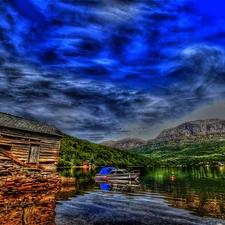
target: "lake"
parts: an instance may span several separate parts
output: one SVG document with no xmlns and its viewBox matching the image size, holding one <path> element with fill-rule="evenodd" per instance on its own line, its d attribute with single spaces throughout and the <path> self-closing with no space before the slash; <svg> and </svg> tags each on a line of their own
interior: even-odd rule
<svg viewBox="0 0 225 225">
<path fill-rule="evenodd" d="M 58 185 L 58 179 L 50 174 L 43 173 L 42 177 L 31 173 L 23 174 L 19 177 L 0 177 L 0 224 L 5 225 L 103 225 L 148 225 L 153 224 L 178 225 L 225 225 L 225 167 L 171 168 L 158 168 L 142 167 L 140 168 L 127 168 L 128 170 L 137 169 L 141 171 L 139 182 L 131 181 L 127 181 L 118 183 L 96 183 L 93 178 L 100 168 L 93 169 L 89 168 L 77 169 L 59 169 L 60 177 L 62 185 Z"/>
<path fill-rule="evenodd" d="M 64 184 L 64 190 L 56 194 L 56 199 L 58 203 L 56 207 L 56 224 L 60 225 L 67 224 L 158 224 L 211 224 L 220 225 L 225 224 L 225 167 L 214 167 L 182 168 L 178 167 L 174 168 L 128 168 L 128 170 L 135 169 L 140 169 L 141 173 L 138 183 L 134 182 L 119 184 L 97 184 L 92 178 L 101 169 L 92 170 L 87 168 L 81 169 L 63 169 L 58 172 L 66 178 L 76 177 L 75 185 Z"/>
</svg>

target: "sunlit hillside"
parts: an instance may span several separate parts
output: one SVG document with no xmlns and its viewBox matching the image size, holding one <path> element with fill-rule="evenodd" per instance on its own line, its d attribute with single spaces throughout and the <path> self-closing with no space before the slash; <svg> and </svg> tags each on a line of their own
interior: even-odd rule
<svg viewBox="0 0 225 225">
<path fill-rule="evenodd" d="M 130 166 L 142 166 L 146 165 L 153 166 L 157 165 L 156 161 L 144 156 L 132 154 L 121 150 L 103 146 L 89 142 L 89 141 L 84 140 L 73 137 L 63 133 L 63 137 L 61 143 L 60 155 L 58 165 L 61 166 L 81 166 L 84 160 L 88 163 L 91 163 L 97 166 L 102 166 L 113 165 L 117 166 L 121 165 Z"/>
</svg>

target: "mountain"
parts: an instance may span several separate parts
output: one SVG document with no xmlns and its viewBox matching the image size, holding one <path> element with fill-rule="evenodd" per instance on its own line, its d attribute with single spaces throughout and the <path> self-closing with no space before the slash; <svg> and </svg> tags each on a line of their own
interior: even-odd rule
<svg viewBox="0 0 225 225">
<path fill-rule="evenodd" d="M 209 119 L 207 120 L 199 120 L 182 123 L 178 126 L 164 130 L 154 139 L 145 141 L 137 138 L 128 138 L 118 141 L 112 141 L 104 142 L 100 144 L 96 144 L 64 134 L 61 143 L 60 155 L 59 160 L 59 165 L 63 166 L 82 165 L 83 160 L 93 163 L 98 166 L 115 165 L 119 166 L 124 165 L 135 166 L 146 165 L 155 166 L 159 165 L 163 166 L 186 165 L 200 165 L 204 164 L 208 165 L 212 164 L 217 165 L 225 164 L 225 120 L 217 119 Z"/>
<path fill-rule="evenodd" d="M 198 163 L 206 162 L 210 161 L 212 163 L 214 162 L 225 161 L 225 120 L 217 119 L 209 119 L 205 120 L 199 120 L 186 122 L 179 125 L 175 127 L 163 130 L 155 139 L 149 140 L 145 142 L 138 142 L 140 145 L 136 147 L 130 147 L 135 144 L 132 141 L 136 139 L 127 140 L 123 146 L 118 143 L 124 143 L 124 139 L 114 143 L 114 146 L 120 147 L 121 146 L 129 152 L 134 153 L 143 154 L 152 158 L 163 161 L 180 163 L 185 164 L 194 164 Z"/>
<path fill-rule="evenodd" d="M 217 119 L 218 118 L 214 119 L 200 120 L 186 122 L 179 125 L 175 127 L 163 130 L 155 139 L 148 140 L 146 141 L 141 139 L 135 138 L 127 138 L 116 141 L 112 140 L 100 143 L 101 145 L 121 149 L 132 149 L 155 144 L 159 144 L 164 142 L 168 142 L 172 143 L 173 142 L 177 143 L 179 141 L 183 143 L 190 143 L 193 139 L 193 142 L 199 140 L 205 141 L 218 140 L 225 140 L 225 120 Z"/>
<path fill-rule="evenodd" d="M 106 141 L 99 144 L 101 145 L 111 147 L 113 148 L 124 149 L 136 148 L 144 145 L 148 143 L 147 142 L 141 139 L 135 138 L 127 138 L 117 141 L 112 141 L 114 140 Z"/>
<path fill-rule="evenodd" d="M 217 119 L 208 119 L 206 120 L 198 120 L 194 121 L 186 122 L 176 127 L 167 129 L 162 131 L 153 142 L 154 143 L 162 142 L 170 140 L 182 139 L 184 141 L 190 138 L 201 137 L 206 140 L 219 139 L 224 139 L 225 135 L 225 120 Z"/>
<path fill-rule="evenodd" d="M 81 166 L 84 160 L 88 163 L 91 163 L 97 166 L 107 166 L 111 165 L 118 166 L 153 166 L 157 165 L 157 161 L 149 158 L 142 155 L 134 154 L 129 153 L 122 150 L 109 147 L 89 142 L 90 141 L 80 139 L 66 134 L 62 134 L 62 137 L 60 149 L 60 153 L 58 165 L 61 166 Z"/>
</svg>

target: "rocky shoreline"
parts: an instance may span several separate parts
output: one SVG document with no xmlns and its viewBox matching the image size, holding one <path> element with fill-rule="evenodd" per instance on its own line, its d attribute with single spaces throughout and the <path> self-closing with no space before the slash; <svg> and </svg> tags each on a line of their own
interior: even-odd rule
<svg viewBox="0 0 225 225">
<path fill-rule="evenodd" d="M 61 187 L 61 176 L 56 173 L 47 172 L 35 170 L 30 170 L 25 168 L 20 170 L 11 168 L 10 171 L 11 175 L 2 175 L 0 181 L 0 225 L 22 225 L 20 224 L 28 225 L 32 224 L 47 225 L 55 225 L 55 209 L 56 203 L 55 198 L 55 194 Z"/>
</svg>

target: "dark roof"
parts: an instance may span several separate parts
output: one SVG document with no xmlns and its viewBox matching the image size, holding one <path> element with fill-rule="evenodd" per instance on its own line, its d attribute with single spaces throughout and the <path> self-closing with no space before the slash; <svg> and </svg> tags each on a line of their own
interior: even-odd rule
<svg viewBox="0 0 225 225">
<path fill-rule="evenodd" d="M 31 120 L 24 119 L 20 117 L 19 117 L 4 113 L 0 113 L 0 126 L 10 128 L 22 130 L 27 131 L 35 132 L 40 133 L 53 135 L 57 136 L 61 136 L 60 133 L 60 132 L 55 126 L 49 125 L 45 123 L 35 121 Z"/>
</svg>

